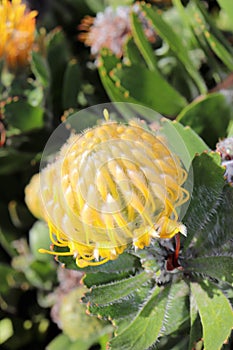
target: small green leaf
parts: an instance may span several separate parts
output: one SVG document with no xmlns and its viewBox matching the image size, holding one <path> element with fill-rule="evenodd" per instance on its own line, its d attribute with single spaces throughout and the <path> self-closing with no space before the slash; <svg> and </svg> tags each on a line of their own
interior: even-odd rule
<svg viewBox="0 0 233 350">
<path fill-rule="evenodd" d="M 161 288 L 156 287 L 147 301 L 143 306 L 137 316 L 129 326 L 117 336 L 110 341 L 110 348 L 113 350 L 117 350 L 121 349 L 128 350 L 146 350 L 155 343 L 162 331 L 163 326 L 164 322 L 164 318 L 168 302 L 168 295 L 170 290 L 170 286 L 166 286 L 165 288 Z"/>
<path fill-rule="evenodd" d="M 0 321 L 0 345 L 2 344 L 10 338 L 14 333 L 12 322 L 10 319 L 11 318 L 5 318 Z"/>
<path fill-rule="evenodd" d="M 62 97 L 63 91 L 62 92 L 63 85 L 63 81 L 66 68 L 69 61 L 71 57 L 70 50 L 64 32 L 60 29 L 56 28 L 56 29 L 52 31 L 48 37 L 47 46 L 47 54 L 49 67 L 51 74 L 51 85 L 50 90 L 51 94 L 51 98 L 54 114 L 60 116 L 63 111 L 62 101 Z"/>
<path fill-rule="evenodd" d="M 4 116 L 9 127 L 20 130 L 20 132 L 26 132 L 43 127 L 43 109 L 38 106 L 33 106 L 23 100 L 19 100 L 15 101 L 13 100 L 4 106 Z"/>
<path fill-rule="evenodd" d="M 227 99 L 223 94 L 219 93 L 213 93 L 202 97 L 196 100 L 191 103 L 181 111 L 176 119 L 184 125 L 188 125 L 207 142 L 209 146 L 214 148 L 219 139 L 225 137 L 227 133 L 227 128 L 230 120 L 233 115 L 233 110 Z"/>
<path fill-rule="evenodd" d="M 74 59 L 68 63 L 64 76 L 63 89 L 63 107 L 64 109 L 73 108 L 77 108 L 77 99 L 78 93 L 81 87 L 81 69 L 79 63 Z"/>
<path fill-rule="evenodd" d="M 137 289 L 139 285 L 141 285 L 147 281 L 151 277 L 145 272 L 136 275 L 132 277 L 122 280 L 110 283 L 111 284 L 102 285 L 97 287 L 93 287 L 90 292 L 86 294 L 83 300 L 85 303 L 89 302 L 99 304 L 105 304 L 110 303 L 127 296 Z"/>
<path fill-rule="evenodd" d="M 42 254 L 37 251 L 41 248 L 48 249 L 50 248 L 51 242 L 49 236 L 49 231 L 48 226 L 45 222 L 41 221 L 36 221 L 29 231 L 29 242 L 32 253 L 37 260 L 42 261 L 50 261 L 52 257 L 47 254 Z"/>
<path fill-rule="evenodd" d="M 56 280 L 56 273 L 54 267 L 55 267 L 51 262 L 51 260 L 46 262 L 44 261 L 34 260 L 29 266 L 25 266 L 25 274 L 28 279 L 32 285 L 40 289 L 46 290 L 50 290 L 52 286 L 53 282 L 54 284 Z"/>
<path fill-rule="evenodd" d="M 50 82 L 50 73 L 47 61 L 45 59 L 41 54 L 35 51 L 33 51 L 32 54 L 31 67 L 33 72 L 35 76 L 44 87 L 48 87 Z"/>
<path fill-rule="evenodd" d="M 27 100 L 29 104 L 30 105 L 34 107 L 39 106 L 43 104 L 44 94 L 43 88 L 40 85 L 35 87 L 31 90 L 28 90 L 27 93 Z"/>
<path fill-rule="evenodd" d="M 208 283 L 201 282 L 200 284 L 196 283 L 191 283 L 191 291 L 194 298 L 196 302 L 200 315 L 203 328 L 203 332 L 204 344 L 206 350 L 219 350 L 229 335 L 233 326 L 233 314 L 232 309 L 228 300 L 222 292 L 214 285 L 209 282 Z"/>
</svg>

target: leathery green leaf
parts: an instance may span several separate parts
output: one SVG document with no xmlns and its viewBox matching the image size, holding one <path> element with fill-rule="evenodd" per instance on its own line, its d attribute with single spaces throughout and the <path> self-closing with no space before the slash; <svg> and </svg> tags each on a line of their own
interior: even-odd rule
<svg viewBox="0 0 233 350">
<path fill-rule="evenodd" d="M 201 282 L 200 284 L 196 283 L 191 283 L 191 291 L 197 305 L 201 320 L 203 328 L 203 334 L 205 350 L 219 350 L 229 335 L 233 326 L 233 314 L 231 306 L 228 300 L 222 292 L 216 286 L 209 282 Z"/>
</svg>

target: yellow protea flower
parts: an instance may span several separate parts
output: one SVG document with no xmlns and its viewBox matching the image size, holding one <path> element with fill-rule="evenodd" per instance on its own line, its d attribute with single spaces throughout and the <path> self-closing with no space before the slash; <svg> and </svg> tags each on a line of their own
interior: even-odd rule
<svg viewBox="0 0 233 350">
<path fill-rule="evenodd" d="M 42 220 L 44 216 L 42 203 L 40 195 L 40 176 L 39 174 L 35 174 L 31 179 L 29 185 L 26 186 L 25 191 L 25 201 L 32 214 L 36 217 Z"/>
<path fill-rule="evenodd" d="M 36 206 L 43 209 L 43 217 L 49 226 L 51 239 L 54 245 L 69 248 L 69 252 L 60 253 L 50 252 L 57 255 L 74 255 L 78 266 L 98 265 L 117 258 L 126 248 L 130 244 L 141 249 L 149 245 L 152 238 L 170 238 L 180 232 L 185 234 L 186 229 L 178 220 L 177 207 L 186 202 L 189 196 L 186 190 L 182 186 L 187 176 L 186 172 L 182 167 L 180 160 L 170 151 L 162 138 L 151 133 L 132 121 L 127 125 L 119 124 L 115 122 L 106 122 L 79 135 L 72 135 L 62 148 L 55 161 L 42 170 L 40 177 L 41 204 Z M 26 189 L 26 197 L 30 193 L 29 189 L 33 184 L 33 179 Z M 30 208 L 32 200 L 26 200 Z"/>
<path fill-rule="evenodd" d="M 0 0 L 0 58 L 4 58 L 9 68 L 15 68 L 26 65 L 29 59 L 32 48 L 34 42 L 35 26 L 35 18 L 37 15 L 37 11 L 28 11 L 25 4 L 23 4 L 21 0 L 12 0 L 11 2 L 8 0 Z"/>
</svg>

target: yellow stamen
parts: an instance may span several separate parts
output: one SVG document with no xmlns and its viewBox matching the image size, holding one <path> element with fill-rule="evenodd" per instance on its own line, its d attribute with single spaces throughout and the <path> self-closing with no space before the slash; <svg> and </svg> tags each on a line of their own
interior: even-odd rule
<svg viewBox="0 0 233 350">
<path fill-rule="evenodd" d="M 57 256 L 71 256 L 74 254 L 71 252 L 56 252 L 41 248 L 37 251 L 39 251 L 39 253 L 46 254 L 44 253 Z"/>
</svg>

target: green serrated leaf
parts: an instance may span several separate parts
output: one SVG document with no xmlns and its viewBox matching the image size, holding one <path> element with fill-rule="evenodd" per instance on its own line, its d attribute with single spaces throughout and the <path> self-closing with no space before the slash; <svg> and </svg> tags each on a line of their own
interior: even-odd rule
<svg viewBox="0 0 233 350">
<path fill-rule="evenodd" d="M 64 75 L 63 90 L 63 107 L 64 109 L 73 108 L 77 108 L 77 99 L 78 93 L 81 87 L 81 69 L 79 64 L 76 60 L 72 59 L 68 64 Z"/>
<path fill-rule="evenodd" d="M 176 331 L 181 328 L 182 324 L 189 319 L 188 301 L 189 297 L 189 288 L 187 284 L 183 281 L 179 281 L 178 283 L 173 283 L 171 286 L 168 298 L 167 309 L 165 317 L 166 321 L 164 323 L 164 327 L 163 334 L 170 334 Z"/>
<path fill-rule="evenodd" d="M 88 273 L 83 279 L 84 284 L 89 288 L 93 286 L 97 286 L 103 284 L 107 284 L 107 283 L 123 279 L 129 277 L 129 273 L 126 271 L 127 272 L 111 273 L 112 274 L 100 272 L 94 273 Z"/>
<path fill-rule="evenodd" d="M 197 236 L 204 228 L 208 223 L 210 219 L 215 212 L 219 202 L 225 182 L 224 177 L 224 169 L 220 166 L 221 162 L 220 156 L 218 154 L 218 164 L 216 163 L 216 159 L 206 153 L 195 157 L 192 163 L 193 178 L 194 182 L 193 191 L 188 209 L 183 221 L 187 228 L 187 236 L 184 241 L 184 252 L 188 248 L 194 236 Z"/>
<path fill-rule="evenodd" d="M 163 327 L 164 321 L 164 317 L 166 313 L 166 309 L 168 300 L 168 295 L 170 290 L 170 286 L 165 286 L 167 287 L 161 289 L 156 287 L 147 301 L 143 306 L 138 314 L 131 324 L 117 336 L 110 341 L 110 348 L 113 350 L 145 350 L 155 343 L 161 333 Z"/>
<path fill-rule="evenodd" d="M 219 350 L 229 335 L 233 326 L 233 314 L 232 309 L 228 300 L 221 291 L 214 285 L 209 282 L 207 283 L 201 282 L 200 284 L 196 283 L 191 283 L 191 291 L 194 298 L 196 302 L 200 315 L 203 328 L 203 332 L 204 344 L 206 350 Z"/>
<path fill-rule="evenodd" d="M 230 120 L 233 115 L 233 110 L 227 99 L 223 94 L 219 93 L 211 93 L 213 94 L 206 95 L 191 103 L 181 111 L 176 119 L 184 125 L 188 125 L 207 142 L 210 147 L 214 148 L 219 139 L 225 137 L 227 132 L 227 128 Z"/>
<path fill-rule="evenodd" d="M 138 285 L 138 288 L 131 293 L 123 300 L 121 299 L 109 304 L 103 305 L 95 304 L 91 304 L 87 307 L 91 314 L 97 315 L 102 317 L 106 319 L 112 319 L 116 327 L 117 325 L 117 333 L 119 333 L 119 321 L 122 326 L 122 320 L 126 318 L 127 320 L 127 326 L 132 322 L 148 295 L 154 284 L 152 281 L 148 281 L 147 283 L 142 285 Z M 130 315 L 130 320 L 128 319 Z"/>
<path fill-rule="evenodd" d="M 151 22 L 155 29 L 158 33 L 169 45 L 171 49 L 178 58 L 183 64 L 187 71 L 195 82 L 201 93 L 205 93 L 207 89 L 203 80 L 192 61 L 186 48 L 182 41 L 174 31 L 170 25 L 164 20 L 160 12 L 150 7 L 145 4 L 142 4 L 141 7 L 146 16 Z"/>
<path fill-rule="evenodd" d="M 188 271 L 200 273 L 204 274 L 216 279 L 228 282 L 229 283 L 233 283 L 233 257 L 223 256 L 218 256 L 211 256 L 199 257 L 195 259 L 188 259 L 183 266 L 186 272 L 187 271 Z"/>
<path fill-rule="evenodd" d="M 85 303 L 89 302 L 97 304 L 104 304 L 111 303 L 119 299 L 121 299 L 129 295 L 141 285 L 147 281 L 151 277 L 145 272 L 136 275 L 132 277 L 122 280 L 103 285 L 97 287 L 93 287 L 90 292 L 86 294 L 83 300 Z"/>
<path fill-rule="evenodd" d="M 233 188 L 227 184 L 226 184 L 223 189 L 221 196 L 216 205 L 214 213 L 208 223 L 203 227 L 199 228 L 199 233 L 196 237 L 193 247 L 196 251 L 195 255 L 200 257 L 199 251 L 203 256 L 203 254 L 208 255 L 212 254 L 217 255 L 226 255 L 232 256 L 232 245 L 231 240 L 233 232 L 233 219 L 232 215 L 233 209 Z"/>
</svg>

